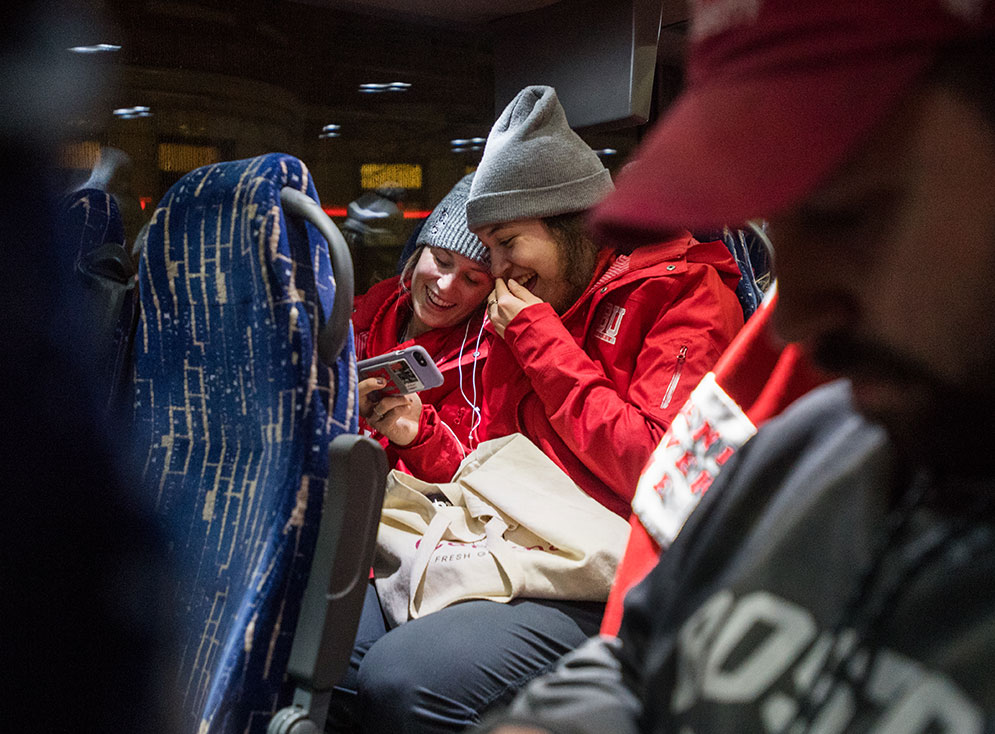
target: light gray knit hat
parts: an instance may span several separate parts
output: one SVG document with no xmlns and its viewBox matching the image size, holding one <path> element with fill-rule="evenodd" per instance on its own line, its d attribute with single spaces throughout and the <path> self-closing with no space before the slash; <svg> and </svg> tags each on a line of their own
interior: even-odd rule
<svg viewBox="0 0 995 734">
<path fill-rule="evenodd" d="M 467 208 L 467 222 L 470 229 L 519 219 L 538 218 L 587 210 L 614 189 L 610 174 L 596 154 L 569 126 L 564 112 L 553 87 L 537 85 L 525 88 L 509 103 L 490 131 L 470 192 Z"/>
<path fill-rule="evenodd" d="M 462 178 L 433 210 L 427 219 L 416 240 L 418 246 L 427 245 L 449 250 L 464 256 L 480 264 L 490 266 L 490 255 L 488 250 L 476 235 L 469 231 L 466 220 L 466 202 L 474 176 L 472 172 Z"/>
</svg>

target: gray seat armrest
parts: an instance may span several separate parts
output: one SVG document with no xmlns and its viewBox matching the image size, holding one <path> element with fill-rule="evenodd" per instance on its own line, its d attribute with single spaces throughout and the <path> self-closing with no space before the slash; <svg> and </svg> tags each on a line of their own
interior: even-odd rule
<svg viewBox="0 0 995 734">
<path fill-rule="evenodd" d="M 323 731 L 332 688 L 345 672 L 350 656 L 372 563 L 388 468 L 385 454 L 380 444 L 365 436 L 341 435 L 333 440 L 329 449 L 330 473 L 326 498 L 314 557 L 297 625 L 287 673 L 296 686 L 293 705 L 277 712 L 269 726 L 269 734 L 304 734 Z"/>
</svg>

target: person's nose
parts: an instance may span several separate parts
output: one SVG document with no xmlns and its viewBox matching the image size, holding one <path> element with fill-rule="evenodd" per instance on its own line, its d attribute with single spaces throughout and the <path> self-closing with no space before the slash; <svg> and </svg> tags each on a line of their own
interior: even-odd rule
<svg viewBox="0 0 995 734">
<path fill-rule="evenodd" d="M 446 292 L 452 289 L 456 280 L 456 274 L 452 273 L 444 273 L 437 279 L 436 284 L 437 289 L 441 292 Z"/>
<path fill-rule="evenodd" d="M 490 248 L 490 254 L 491 262 L 490 269 L 491 275 L 495 278 L 505 277 L 510 269 L 510 263 L 499 248 Z"/>
<path fill-rule="evenodd" d="M 779 249 L 775 269 L 776 275 L 777 301 L 773 317 L 775 331 L 784 341 L 814 344 L 828 334 L 856 329 L 860 317 L 859 299 L 853 283 L 848 281 L 846 275 L 837 267 L 816 257 L 803 257 L 796 259 L 782 255 Z"/>
</svg>

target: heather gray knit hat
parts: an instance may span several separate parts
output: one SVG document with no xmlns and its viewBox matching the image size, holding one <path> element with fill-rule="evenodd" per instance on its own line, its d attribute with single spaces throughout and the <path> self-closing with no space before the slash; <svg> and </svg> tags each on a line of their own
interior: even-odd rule
<svg viewBox="0 0 995 734">
<path fill-rule="evenodd" d="M 490 131 L 470 192 L 467 208 L 467 222 L 470 229 L 519 219 L 538 218 L 587 210 L 614 189 L 609 172 L 592 149 L 571 129 L 553 88 L 539 85 L 525 88 L 509 103 Z"/>
<path fill-rule="evenodd" d="M 449 250 L 464 256 L 480 264 L 490 266 L 490 257 L 488 249 L 481 243 L 480 239 L 467 229 L 466 214 L 466 203 L 474 173 L 463 177 L 449 192 L 430 214 L 418 236 L 416 243 L 418 246 L 427 245 Z"/>
</svg>

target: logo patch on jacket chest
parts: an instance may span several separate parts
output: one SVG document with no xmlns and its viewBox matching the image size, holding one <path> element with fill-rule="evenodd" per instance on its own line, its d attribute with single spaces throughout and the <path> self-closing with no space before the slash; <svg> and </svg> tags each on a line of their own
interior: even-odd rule
<svg viewBox="0 0 995 734">
<path fill-rule="evenodd" d="M 626 309 L 623 307 L 607 302 L 600 304 L 594 336 L 610 344 L 615 344 L 617 335 L 619 331 Z"/>
</svg>

